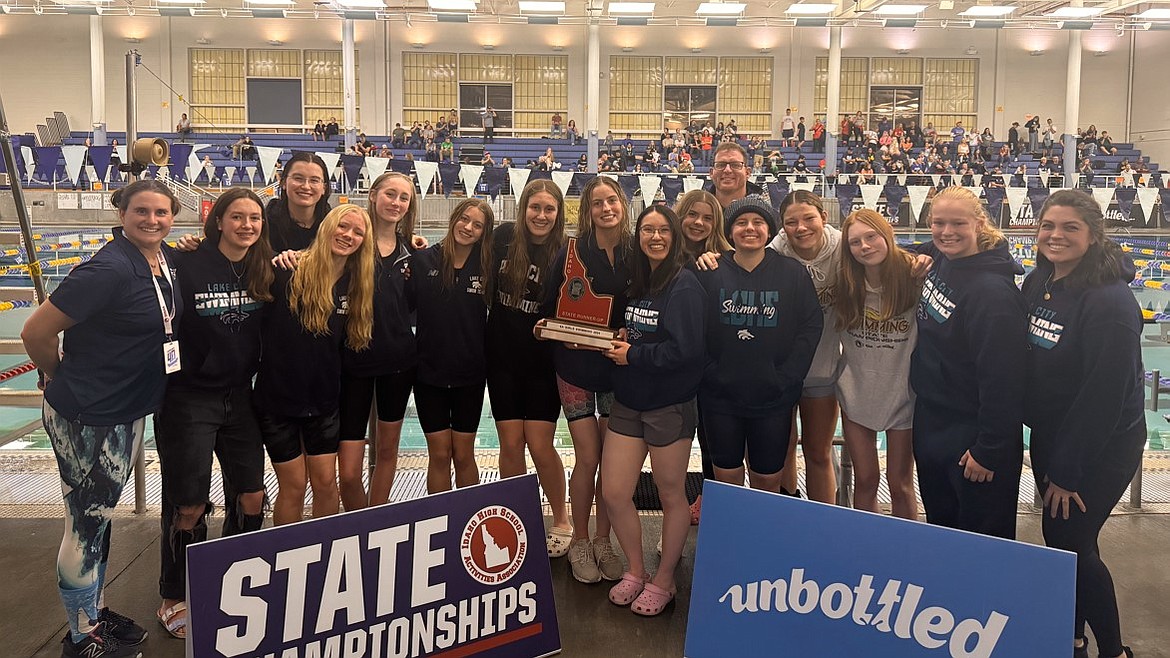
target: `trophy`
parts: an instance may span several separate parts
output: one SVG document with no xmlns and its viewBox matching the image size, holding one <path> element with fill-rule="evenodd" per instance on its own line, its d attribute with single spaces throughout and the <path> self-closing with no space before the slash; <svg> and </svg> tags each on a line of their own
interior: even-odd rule
<svg viewBox="0 0 1170 658">
<path fill-rule="evenodd" d="M 595 295 L 588 278 L 586 269 L 579 256 L 576 246 L 577 238 L 569 238 L 564 269 L 564 281 L 559 290 L 554 317 L 540 321 L 536 327 L 538 337 L 598 349 L 610 349 L 619 332 L 608 327 L 613 305 L 613 295 Z"/>
</svg>

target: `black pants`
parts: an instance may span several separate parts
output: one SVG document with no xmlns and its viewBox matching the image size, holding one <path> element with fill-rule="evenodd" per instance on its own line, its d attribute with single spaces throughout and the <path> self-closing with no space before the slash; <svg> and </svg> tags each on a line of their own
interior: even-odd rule
<svg viewBox="0 0 1170 658">
<path fill-rule="evenodd" d="M 1122 640 L 1115 589 L 1111 574 L 1101 558 L 1098 539 L 1102 526 L 1124 493 L 1140 464 L 1144 437 L 1144 430 L 1138 440 L 1130 443 L 1129 447 L 1106 454 L 1103 463 L 1093 464 L 1078 492 L 1088 511 L 1083 513 L 1073 504 L 1068 519 L 1052 518 L 1046 509 L 1043 516 L 1042 527 L 1045 543 L 1050 547 L 1077 553 L 1075 637 L 1085 637 L 1086 622 L 1092 630 L 1101 656 L 1116 656 L 1122 654 Z M 1037 489 L 1043 494 L 1047 487 L 1041 468 L 1036 468 Z"/>
<path fill-rule="evenodd" d="M 975 442 L 978 432 L 975 420 L 958 418 L 944 410 L 928 408 L 920 399 L 914 416 L 913 445 L 921 496 L 928 523 L 1015 540 L 1019 484 L 1022 466 L 1022 446 L 1018 461 L 995 467 L 993 481 L 976 483 L 968 480 L 963 475 L 964 467 L 959 465 L 960 458 Z"/>
</svg>

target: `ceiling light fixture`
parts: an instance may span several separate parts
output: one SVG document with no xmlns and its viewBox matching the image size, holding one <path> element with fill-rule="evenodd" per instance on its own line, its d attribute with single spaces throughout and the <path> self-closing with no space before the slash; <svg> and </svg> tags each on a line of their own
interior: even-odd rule
<svg viewBox="0 0 1170 658">
<path fill-rule="evenodd" d="M 980 18 L 989 17 L 999 17 L 1009 15 L 1019 7 L 1012 5 L 1005 6 L 989 5 L 977 5 L 969 8 L 958 14 L 960 16 Z"/>
<path fill-rule="evenodd" d="M 837 10 L 837 5 L 833 4 L 809 3 L 800 3 L 789 6 L 784 13 L 796 15 L 819 15 L 830 14 Z"/>
<path fill-rule="evenodd" d="M 1046 17 L 1055 18 L 1089 18 L 1097 15 L 1103 12 L 1103 8 L 1087 7 L 1062 7 L 1045 15 Z"/>
<path fill-rule="evenodd" d="M 476 10 L 477 6 L 475 0 L 427 0 L 429 8 L 433 11 L 453 11 L 472 12 Z"/>
<path fill-rule="evenodd" d="M 916 15 L 922 12 L 926 9 L 926 5 L 910 5 L 893 4 L 889 5 L 882 5 L 872 12 L 879 15 L 894 16 L 909 16 Z"/>
<path fill-rule="evenodd" d="M 705 16 L 734 16 L 742 14 L 746 8 L 746 4 L 741 2 L 702 2 L 696 11 L 696 15 Z"/>
<path fill-rule="evenodd" d="M 520 0 L 519 5 L 519 10 L 521 13 L 546 14 L 563 14 L 565 10 L 565 2 L 559 0 L 555 1 L 541 0 Z"/>
<path fill-rule="evenodd" d="M 655 2 L 609 2 L 607 9 L 610 14 L 652 14 L 655 8 Z"/>
</svg>

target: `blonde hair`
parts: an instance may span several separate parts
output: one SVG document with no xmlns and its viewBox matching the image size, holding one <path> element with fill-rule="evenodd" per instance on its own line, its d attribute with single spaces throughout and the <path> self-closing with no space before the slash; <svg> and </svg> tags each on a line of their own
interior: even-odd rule
<svg viewBox="0 0 1170 658">
<path fill-rule="evenodd" d="M 1004 234 L 993 225 L 982 203 L 974 193 L 964 187 L 958 186 L 951 186 L 945 188 L 933 196 L 931 210 L 933 216 L 933 204 L 940 200 L 954 200 L 967 204 L 969 212 L 978 224 L 976 241 L 979 252 L 983 252 L 991 250 L 1006 240 Z"/>
<path fill-rule="evenodd" d="M 841 267 L 837 282 L 834 303 L 837 313 L 836 326 L 838 330 L 850 329 L 863 326 L 866 316 L 866 288 L 865 267 L 853 257 L 849 244 L 849 229 L 856 224 L 875 229 L 887 244 L 887 257 L 880 266 L 880 284 L 882 288 L 882 302 L 878 320 L 888 320 L 905 312 L 917 303 L 920 295 L 920 285 L 911 275 L 913 256 L 898 246 L 888 221 L 873 209 L 861 209 L 850 214 L 842 224 L 841 257 Z"/>
<path fill-rule="evenodd" d="M 419 203 L 412 178 L 399 172 L 386 172 L 375 179 L 368 194 L 368 205 L 371 215 L 376 214 L 376 197 L 382 188 L 389 180 L 397 178 L 403 180 L 407 183 L 411 195 L 408 209 L 399 222 L 396 229 L 396 234 L 407 242 L 412 239 L 417 219 L 419 208 Z M 372 238 L 377 242 L 380 221 L 372 221 Z M 376 216 L 371 219 L 377 220 Z"/>
<path fill-rule="evenodd" d="M 676 203 L 674 210 L 680 221 L 684 220 L 687 214 L 696 203 L 704 203 L 712 207 L 713 220 L 711 233 L 706 239 L 701 247 L 703 252 L 724 253 L 732 248 L 726 238 L 724 228 L 723 210 L 716 197 L 709 192 L 702 190 L 693 190 L 683 195 Z M 689 244 L 687 240 L 687 255 L 697 256 L 701 254 L 690 254 Z"/>
<path fill-rule="evenodd" d="M 618 183 L 614 180 L 606 176 L 596 176 L 584 186 L 581 192 L 578 214 L 578 226 L 577 237 L 586 238 L 595 232 L 591 212 L 592 195 L 598 188 L 604 186 L 610 188 L 618 197 L 622 211 L 622 215 L 619 227 L 620 232 L 619 243 L 623 248 L 628 249 L 632 243 L 632 237 L 628 199 Z"/>
<path fill-rule="evenodd" d="M 364 222 L 365 236 L 357 251 L 346 258 L 345 271 L 350 275 L 347 293 L 346 345 L 357 352 L 368 347 L 371 339 L 373 319 L 372 303 L 374 282 L 375 240 L 373 236 L 370 216 L 363 208 L 352 204 L 343 204 L 330 211 L 322 221 L 317 235 L 300 260 L 289 285 L 289 308 L 298 318 L 305 330 L 316 336 L 329 335 L 329 319 L 335 311 L 333 289 L 336 282 L 333 269 L 332 238 L 343 216 L 354 214 Z"/>
</svg>

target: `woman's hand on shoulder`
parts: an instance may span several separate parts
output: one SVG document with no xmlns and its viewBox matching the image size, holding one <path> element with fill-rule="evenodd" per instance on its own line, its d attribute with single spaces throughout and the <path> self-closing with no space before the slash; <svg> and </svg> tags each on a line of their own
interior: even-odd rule
<svg viewBox="0 0 1170 658">
<path fill-rule="evenodd" d="M 293 250 L 285 250 L 272 259 L 273 266 L 282 270 L 291 271 L 295 270 L 302 255 L 302 252 Z"/>
<path fill-rule="evenodd" d="M 698 257 L 696 261 L 696 267 L 701 271 L 715 270 L 719 267 L 718 262 L 719 254 L 715 252 L 705 252 Z"/>
<path fill-rule="evenodd" d="M 933 258 L 925 254 L 917 254 L 914 258 L 911 264 L 911 276 L 916 279 L 924 279 L 933 265 Z"/>
<path fill-rule="evenodd" d="M 180 252 L 193 252 L 198 248 L 202 240 L 201 238 L 192 234 L 184 234 L 175 242 L 175 248 Z"/>
<path fill-rule="evenodd" d="M 429 247 L 429 243 L 426 238 L 421 235 L 416 234 L 412 236 L 411 245 L 417 250 L 425 249 Z"/>
</svg>

